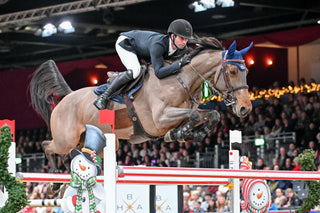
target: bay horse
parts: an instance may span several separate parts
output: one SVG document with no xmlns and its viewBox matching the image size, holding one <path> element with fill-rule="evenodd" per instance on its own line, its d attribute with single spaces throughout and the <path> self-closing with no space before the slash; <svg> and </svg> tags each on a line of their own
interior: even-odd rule
<svg viewBox="0 0 320 213">
<path fill-rule="evenodd" d="M 216 38 L 198 38 L 195 43 L 199 46 L 190 53 L 193 57 L 190 64 L 184 66 L 180 72 L 160 80 L 155 76 L 152 66 L 149 66 L 144 78 L 143 85 L 133 96 L 133 105 L 142 127 L 147 135 L 154 138 L 163 137 L 165 141 L 181 140 L 189 139 L 191 130 L 208 122 L 212 124 L 209 128 L 220 119 L 219 113 L 214 110 L 207 110 L 199 109 L 199 100 L 202 84 L 206 81 L 215 93 L 223 97 L 228 105 L 232 105 L 233 111 L 238 117 L 245 117 L 252 109 L 246 80 L 247 70 L 242 56 L 251 48 L 252 44 L 238 52 L 234 41 L 228 50 L 224 50 L 221 44 Z M 50 60 L 41 65 L 33 74 L 30 84 L 30 92 L 32 105 L 45 121 L 51 130 L 52 140 L 47 140 L 42 143 L 44 151 L 48 159 L 55 154 L 66 154 L 83 142 L 86 124 L 94 125 L 104 133 L 112 133 L 112 128 L 109 124 L 99 124 L 99 110 L 92 104 L 97 97 L 93 92 L 96 87 L 87 87 L 72 91 L 59 71 L 54 61 Z M 115 134 L 118 139 L 129 139 L 131 143 L 142 143 L 148 139 L 144 137 L 134 137 L 133 122 L 128 113 L 126 105 L 112 101 L 110 109 L 115 110 Z M 57 96 L 62 98 L 51 111 L 51 108 Z M 54 168 L 54 162 L 50 161 Z"/>
</svg>

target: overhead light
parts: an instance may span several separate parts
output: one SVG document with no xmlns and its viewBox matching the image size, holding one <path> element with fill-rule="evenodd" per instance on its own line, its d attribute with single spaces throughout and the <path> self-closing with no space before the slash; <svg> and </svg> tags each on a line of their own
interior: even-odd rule
<svg viewBox="0 0 320 213">
<path fill-rule="evenodd" d="M 194 12 L 201 12 L 211 8 L 216 8 L 216 6 L 221 7 L 234 7 L 235 5 L 235 0 L 195 0 L 194 2 L 189 5 L 189 8 L 194 10 Z"/>
<path fill-rule="evenodd" d="M 94 68 L 101 69 L 106 69 L 109 67 L 102 63 L 99 64 L 95 65 Z"/>
<path fill-rule="evenodd" d="M 215 1 L 213 0 L 197 0 L 195 1 L 191 4 L 189 5 L 190 9 L 193 9 L 195 13 L 196 12 L 200 12 L 205 11 L 210 8 L 215 8 Z"/>
<path fill-rule="evenodd" d="M 43 37 L 47 37 L 52 35 L 56 33 L 57 33 L 57 29 L 53 24 L 49 23 L 45 25 L 42 30 L 41 35 Z"/>
<path fill-rule="evenodd" d="M 225 7 L 234 7 L 234 5 L 235 1 L 233 0 L 217 0 L 216 3 L 218 6 Z"/>
<path fill-rule="evenodd" d="M 317 24 L 320 24 L 320 20 L 319 21 L 318 19 Z"/>
<path fill-rule="evenodd" d="M 72 25 L 70 21 L 64 21 L 60 23 L 58 27 L 58 30 L 65 33 L 71 33 L 75 32 L 75 29 Z"/>
</svg>

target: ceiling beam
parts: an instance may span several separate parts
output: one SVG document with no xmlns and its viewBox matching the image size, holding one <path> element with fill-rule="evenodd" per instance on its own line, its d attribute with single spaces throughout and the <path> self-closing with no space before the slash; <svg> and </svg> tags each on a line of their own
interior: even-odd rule
<svg viewBox="0 0 320 213">
<path fill-rule="evenodd" d="M 129 5 L 144 2 L 151 1 L 149 0 L 83 0 L 79 1 L 76 1 L 68 3 L 61 4 L 45 7 L 16 12 L 2 15 L 0 15 L 0 26 L 6 26 L 10 24 L 19 24 L 24 23 L 28 21 L 35 21 L 43 19 L 49 17 L 74 14 L 87 12 L 94 11 L 101 8 L 113 7 Z"/>
<path fill-rule="evenodd" d="M 247 34 L 256 33 L 262 32 L 270 30 L 282 29 L 282 30 L 287 28 L 290 27 L 297 26 L 301 26 L 307 24 L 311 24 L 316 23 L 318 19 L 310 19 L 308 20 L 298 21 L 285 23 L 279 24 L 271 25 L 260 27 L 245 29 L 243 30 L 239 30 L 227 33 L 218 34 L 216 37 L 220 39 L 226 39 L 226 40 L 241 36 L 243 36 Z"/>
</svg>

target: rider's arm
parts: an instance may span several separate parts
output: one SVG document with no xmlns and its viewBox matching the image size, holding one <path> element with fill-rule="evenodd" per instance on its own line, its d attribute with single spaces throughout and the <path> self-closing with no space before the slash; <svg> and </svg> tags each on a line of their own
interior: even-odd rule
<svg viewBox="0 0 320 213">
<path fill-rule="evenodd" d="M 159 45 L 153 45 L 155 46 L 150 49 L 151 60 L 154 70 L 156 76 L 160 79 L 164 78 L 177 72 L 181 70 L 180 69 L 179 61 L 177 61 L 170 65 L 166 66 L 164 66 L 164 59 L 163 55 L 166 50 L 165 50 L 163 46 Z"/>
</svg>

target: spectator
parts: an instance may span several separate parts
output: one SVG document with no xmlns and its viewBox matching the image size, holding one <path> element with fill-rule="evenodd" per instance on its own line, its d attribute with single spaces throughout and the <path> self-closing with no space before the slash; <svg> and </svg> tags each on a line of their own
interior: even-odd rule
<svg viewBox="0 0 320 213">
<path fill-rule="evenodd" d="M 222 196 L 218 196 L 217 199 L 217 206 L 215 211 L 218 213 L 226 212 L 230 212 L 229 211 L 226 201 L 225 197 L 221 195 Z"/>
<path fill-rule="evenodd" d="M 183 213 L 193 213 L 193 210 L 190 209 L 188 202 L 184 201 L 183 208 Z"/>
<path fill-rule="evenodd" d="M 274 204 L 274 199 L 271 195 L 271 207 L 270 205 L 269 211 L 277 211 L 279 209 L 275 203 Z"/>
<path fill-rule="evenodd" d="M 283 207 L 287 207 L 286 208 L 291 206 L 292 207 L 300 206 L 301 204 L 301 200 L 299 198 L 294 192 L 292 188 L 288 188 L 287 190 L 286 188 L 286 195 L 287 199 L 284 205 L 283 206 Z"/>
<path fill-rule="evenodd" d="M 282 125 L 281 120 L 282 119 L 278 118 L 275 120 L 275 124 L 273 126 L 271 130 L 271 133 L 269 133 L 273 136 L 275 136 L 278 135 L 281 131 L 282 133 Z"/>
<path fill-rule="evenodd" d="M 199 201 L 195 203 L 195 207 L 193 213 L 205 213 L 205 212 L 201 207 L 201 202 Z"/>
<path fill-rule="evenodd" d="M 294 129 L 292 125 L 289 120 L 289 119 L 286 118 L 282 120 L 283 122 L 283 127 L 282 131 L 285 132 L 292 132 Z"/>
<path fill-rule="evenodd" d="M 248 117 L 248 121 L 245 123 L 244 134 L 246 135 L 250 135 L 254 134 L 255 129 L 254 131 L 255 118 L 253 113 L 250 113 Z"/>
<path fill-rule="evenodd" d="M 277 158 L 273 158 L 271 170 L 276 170 L 274 169 L 276 165 L 277 166 L 279 167 L 279 159 Z"/>
<path fill-rule="evenodd" d="M 183 200 L 184 202 L 189 200 L 190 198 L 190 193 L 186 191 L 184 191 L 183 194 Z M 189 208 L 189 205 L 188 206 Z"/>
<path fill-rule="evenodd" d="M 131 156 L 129 155 L 128 154 L 125 158 L 125 160 L 123 164 L 123 165 L 127 166 L 131 166 L 135 165 L 134 161 L 133 161 Z"/>
<path fill-rule="evenodd" d="M 318 130 L 315 125 L 314 122 L 310 122 L 306 128 L 305 131 L 304 137 L 306 141 L 316 141 L 316 139 L 317 141 L 316 136 L 318 132 Z"/>
<path fill-rule="evenodd" d="M 292 171 L 292 170 L 294 166 L 292 165 L 292 161 L 290 157 L 286 158 L 286 160 L 284 170 Z"/>
<path fill-rule="evenodd" d="M 140 150 L 140 155 L 142 158 L 146 155 L 152 156 L 151 155 L 151 151 L 149 149 L 148 143 L 146 142 L 142 144 L 143 148 L 144 149 Z"/>
<path fill-rule="evenodd" d="M 272 179 L 273 180 L 269 180 L 268 183 L 269 188 L 272 195 L 274 195 L 277 188 L 278 188 L 279 182 L 278 180 Z"/>
<path fill-rule="evenodd" d="M 132 160 L 133 161 L 135 165 L 140 165 L 142 162 L 142 157 L 140 155 L 140 150 L 139 149 L 135 149 L 134 152 L 134 156 Z"/>
<path fill-rule="evenodd" d="M 124 154 L 122 149 L 120 148 L 119 148 L 116 153 L 116 157 L 117 161 L 121 161 L 124 162 L 125 160 L 125 154 Z"/>
<path fill-rule="evenodd" d="M 285 147 L 280 147 L 280 154 L 278 158 L 278 159 L 280 170 L 284 170 L 285 168 L 285 162 L 288 157 L 287 152 Z"/>
<path fill-rule="evenodd" d="M 194 209 L 195 207 L 195 203 L 199 201 L 201 202 L 201 200 L 199 200 L 199 196 L 198 191 L 194 190 L 190 192 L 192 193 L 191 194 L 190 197 L 188 201 L 188 206 L 189 204 L 190 209 Z"/>
<path fill-rule="evenodd" d="M 281 188 L 277 188 L 276 191 L 276 196 L 274 201 L 276 206 L 279 208 L 282 208 L 285 203 L 287 198 L 286 197 L 283 193 L 283 190 Z"/>
<path fill-rule="evenodd" d="M 209 205 L 207 211 L 208 212 L 214 212 L 216 208 L 216 200 L 213 198 L 212 197 L 209 201 Z"/>
<path fill-rule="evenodd" d="M 278 116 L 276 117 L 280 117 L 280 115 L 283 110 L 283 108 L 281 104 L 279 99 L 275 98 L 274 97 L 274 101 L 273 103 L 275 114 Z"/>
<path fill-rule="evenodd" d="M 151 160 L 149 155 L 145 155 L 143 159 L 143 161 L 141 165 L 150 166 L 151 166 Z"/>
<path fill-rule="evenodd" d="M 263 158 L 259 158 L 257 162 L 257 169 L 259 170 L 263 170 L 266 166 L 264 162 Z"/>
<path fill-rule="evenodd" d="M 301 166 L 299 162 L 299 158 L 297 157 L 296 156 L 293 160 L 293 166 L 294 166 L 292 170 L 295 171 L 301 171 Z"/>
<path fill-rule="evenodd" d="M 293 153 L 296 148 L 295 144 L 294 143 L 290 143 L 289 146 L 289 150 L 288 148 L 287 155 L 291 158 L 293 158 Z"/>
<path fill-rule="evenodd" d="M 204 200 L 201 204 L 201 208 L 205 211 L 207 212 L 208 210 L 208 206 L 209 208 L 210 201 L 212 198 L 212 194 L 210 193 L 205 193 Z"/>
<path fill-rule="evenodd" d="M 165 153 L 161 151 L 160 156 L 159 162 L 157 163 L 166 165 L 167 168 L 169 165 L 169 161 L 166 157 L 166 154 Z"/>
<path fill-rule="evenodd" d="M 262 132 L 263 130 L 264 125 L 265 127 L 265 119 L 263 114 L 259 113 L 258 116 L 258 122 L 257 120 L 254 124 L 254 131 L 257 131 Z"/>
<path fill-rule="evenodd" d="M 188 151 L 188 155 L 193 155 L 195 151 L 195 148 L 192 142 L 186 142 L 185 144 L 184 142 L 186 150 Z"/>
</svg>

